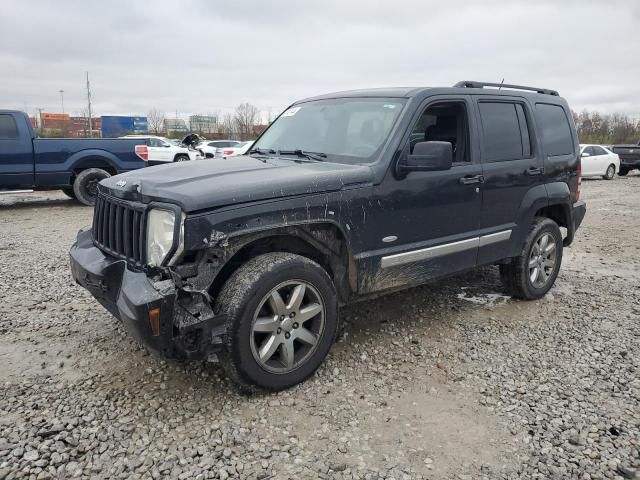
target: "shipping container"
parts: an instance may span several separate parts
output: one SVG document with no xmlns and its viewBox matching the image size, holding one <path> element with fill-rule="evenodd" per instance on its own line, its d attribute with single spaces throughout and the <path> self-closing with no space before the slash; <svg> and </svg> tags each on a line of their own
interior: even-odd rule
<svg viewBox="0 0 640 480">
<path fill-rule="evenodd" d="M 101 123 L 102 137 L 109 138 L 118 137 L 134 133 L 142 133 L 148 131 L 148 126 L 147 117 L 119 116 L 101 116 Z"/>
</svg>

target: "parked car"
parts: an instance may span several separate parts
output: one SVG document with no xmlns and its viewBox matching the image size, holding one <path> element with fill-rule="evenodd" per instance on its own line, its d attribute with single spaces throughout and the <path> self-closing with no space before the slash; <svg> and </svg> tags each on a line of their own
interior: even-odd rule
<svg viewBox="0 0 640 480">
<path fill-rule="evenodd" d="M 47 190 L 60 189 L 67 195 L 86 205 L 94 204 L 98 181 L 113 175 L 144 167 L 145 163 L 135 154 L 135 146 L 141 142 L 135 139 L 123 139 L 37 138 L 26 113 L 13 110 L 0 110 L 0 191 L 23 190 Z"/>
<path fill-rule="evenodd" d="M 240 143 L 233 147 L 217 149 L 219 150 L 216 153 L 215 157 L 225 158 L 230 157 L 242 155 L 246 154 L 254 143 L 254 141 L 245 141 Z"/>
<path fill-rule="evenodd" d="M 136 150 L 139 156 L 150 166 L 175 162 L 195 160 L 200 156 L 200 151 L 189 148 L 181 142 L 177 145 L 169 139 L 159 136 L 137 135 L 128 135 L 121 138 L 128 138 L 146 140 L 144 144 L 147 147 Z"/>
<path fill-rule="evenodd" d="M 229 148 L 237 146 L 237 145 L 242 142 L 233 140 L 204 140 L 202 143 L 198 144 L 196 148 L 200 151 L 202 155 L 208 158 L 211 158 L 215 157 L 217 153 L 221 154 L 223 150 Z"/>
<path fill-rule="evenodd" d="M 220 361 L 232 379 L 244 389 L 282 390 L 311 377 L 328 353 L 338 331 L 340 305 L 434 280 L 482 265 L 497 265 L 506 290 L 516 298 L 539 299 L 549 291 L 558 276 L 564 247 L 571 244 L 587 210 L 580 196 L 580 150 L 568 103 L 551 89 L 462 81 L 452 88 L 388 88 L 335 93 L 298 101 L 281 114 L 256 141 L 249 153 L 230 162 L 199 162 L 158 167 L 107 178 L 100 183 L 93 226 L 80 231 L 70 251 L 72 276 L 153 351 L 169 358 Z"/>
<path fill-rule="evenodd" d="M 620 170 L 620 159 L 618 155 L 614 153 L 604 146 L 592 144 L 581 144 L 580 149 L 582 161 L 582 174 L 584 177 L 591 176 L 600 176 L 608 180 L 612 180 L 617 172 Z"/>
<path fill-rule="evenodd" d="M 611 150 L 619 156 L 620 161 L 619 176 L 626 176 L 631 170 L 640 169 L 640 141 L 637 145 L 629 144 L 617 145 L 613 145 Z"/>
</svg>

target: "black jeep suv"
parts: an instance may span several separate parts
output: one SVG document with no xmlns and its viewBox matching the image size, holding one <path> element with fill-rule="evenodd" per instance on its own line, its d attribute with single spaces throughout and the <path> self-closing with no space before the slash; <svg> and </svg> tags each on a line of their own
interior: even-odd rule
<svg viewBox="0 0 640 480">
<path fill-rule="evenodd" d="M 168 358 L 220 361 L 232 379 L 244 388 L 285 389 L 310 377 L 328 353 L 338 329 L 338 306 L 362 297 L 405 288 L 482 265 L 497 264 L 506 288 L 516 298 L 538 299 L 552 287 L 561 265 L 563 246 L 570 245 L 586 211 L 580 199 L 580 160 L 578 140 L 567 103 L 552 90 L 464 81 L 451 88 L 388 88 L 335 93 L 299 101 L 284 111 L 257 140 L 248 155 L 217 161 L 188 162 L 139 170 L 105 179 L 99 184 L 92 228 L 81 231 L 70 252 L 73 277 L 150 349 Z"/>
</svg>

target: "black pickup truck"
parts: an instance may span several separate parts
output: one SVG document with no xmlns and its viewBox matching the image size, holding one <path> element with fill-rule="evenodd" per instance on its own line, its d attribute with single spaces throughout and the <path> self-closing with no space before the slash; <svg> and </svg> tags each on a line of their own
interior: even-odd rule
<svg viewBox="0 0 640 480">
<path fill-rule="evenodd" d="M 243 388 L 284 389 L 308 378 L 319 367 L 334 341 L 338 327 L 338 306 L 360 299 L 420 284 L 483 265 L 498 265 L 507 292 L 520 299 L 539 299 L 552 287 L 560 269 L 564 247 L 570 245 L 587 209 L 580 197 L 580 148 L 567 102 L 554 90 L 464 81 L 451 88 L 391 88 L 341 92 L 298 101 L 281 114 L 257 140 L 249 153 L 229 161 L 167 165 L 108 178 L 99 183 L 92 227 L 81 231 L 70 252 L 72 276 L 151 350 L 169 358 L 220 361 L 232 379 Z"/>
<path fill-rule="evenodd" d="M 32 189 L 44 190 L 59 189 L 69 196 L 87 205 L 94 205 L 97 184 L 100 180 L 116 174 L 144 167 L 145 163 L 135 152 L 135 145 L 148 145 L 148 139 L 133 138 L 121 139 L 49 139 L 37 138 L 27 115 L 23 112 L 11 110 L 0 110 L 0 192 L 5 191 Z"/>
<path fill-rule="evenodd" d="M 640 169 L 640 142 L 636 145 L 631 144 L 619 145 L 613 145 L 610 149 L 620 157 L 620 164 L 619 175 L 624 176 L 634 169 Z"/>
</svg>

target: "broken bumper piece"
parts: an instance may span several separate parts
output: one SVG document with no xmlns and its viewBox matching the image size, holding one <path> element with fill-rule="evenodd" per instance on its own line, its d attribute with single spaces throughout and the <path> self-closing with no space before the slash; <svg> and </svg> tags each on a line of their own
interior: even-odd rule
<svg viewBox="0 0 640 480">
<path fill-rule="evenodd" d="M 183 292 L 179 295 L 172 280 L 153 282 L 145 273 L 131 270 L 127 266 L 126 261 L 106 255 L 93 244 L 91 229 L 79 232 L 77 239 L 70 251 L 71 272 L 75 281 L 86 289 L 111 313 L 122 322 L 129 333 L 153 352 L 165 358 L 176 359 L 199 359 L 203 360 L 215 358 L 215 353 L 221 350 L 225 322 L 223 317 L 214 315 L 209 305 L 200 298 L 198 294 Z"/>
</svg>

